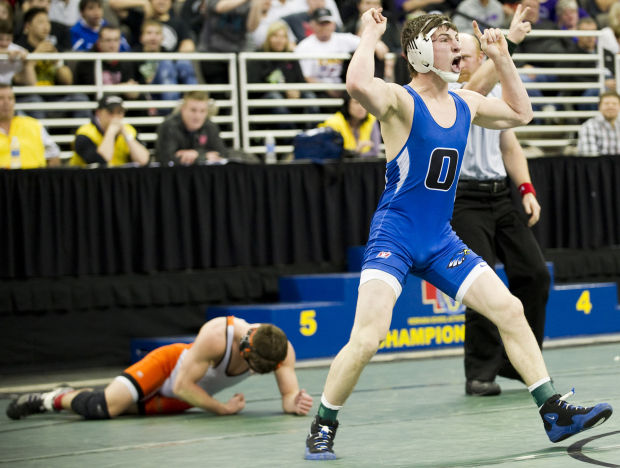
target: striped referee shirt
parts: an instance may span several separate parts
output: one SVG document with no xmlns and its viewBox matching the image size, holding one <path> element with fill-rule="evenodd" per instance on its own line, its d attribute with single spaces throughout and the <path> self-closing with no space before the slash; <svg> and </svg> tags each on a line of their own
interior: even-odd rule
<svg viewBox="0 0 620 468">
<path fill-rule="evenodd" d="M 616 119 L 613 126 L 600 114 L 583 123 L 579 130 L 579 136 L 577 150 L 577 155 L 586 156 L 620 155 L 620 120 Z"/>
</svg>

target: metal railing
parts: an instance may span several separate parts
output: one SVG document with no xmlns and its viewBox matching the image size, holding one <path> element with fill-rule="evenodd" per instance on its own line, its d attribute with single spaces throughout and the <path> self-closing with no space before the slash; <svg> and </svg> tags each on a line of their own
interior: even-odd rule
<svg viewBox="0 0 620 468">
<path fill-rule="evenodd" d="M 526 62 L 532 66 L 517 68 L 521 76 L 553 75 L 556 80 L 547 82 L 532 80 L 524 82 L 526 89 L 541 92 L 542 96 L 534 96 L 530 98 L 535 108 L 533 121 L 529 125 L 514 129 L 522 144 L 537 147 L 557 154 L 567 147 L 575 144 L 580 123 L 597 114 L 597 110 L 575 110 L 574 106 L 586 104 L 597 106 L 598 100 L 597 96 L 581 96 L 582 92 L 591 89 L 604 90 L 607 71 L 604 65 L 603 50 L 599 45 L 595 54 L 556 54 L 542 53 L 530 54 L 518 53 L 513 56 L 516 63 Z M 345 60 L 351 56 L 346 54 L 330 55 L 325 54 L 301 55 L 290 53 L 273 53 L 255 52 L 239 54 L 241 121 L 243 150 L 252 153 L 264 152 L 263 139 L 270 133 L 278 140 L 287 140 L 303 130 L 303 123 L 318 123 L 329 117 L 330 113 L 308 115 L 292 111 L 301 107 L 314 106 L 336 110 L 342 101 L 338 99 L 269 99 L 250 97 L 250 93 L 280 91 L 288 89 L 311 90 L 344 89 L 344 84 L 335 85 L 331 84 L 314 85 L 291 83 L 281 84 L 247 83 L 247 62 L 254 60 L 286 60 L 308 58 L 339 59 Z M 533 30 L 529 37 L 557 37 L 561 38 L 587 36 L 600 37 L 600 31 L 543 31 Z M 550 62 L 580 62 L 593 64 L 582 68 L 560 67 L 547 68 L 536 64 Z M 267 112 L 273 107 L 284 105 L 291 108 L 291 114 L 281 115 Z M 277 144 L 276 152 L 285 153 L 292 151 L 292 146 Z M 296 129 L 277 129 L 277 124 L 295 124 Z M 592 78 L 585 81 L 575 82 L 572 77 L 579 76 Z M 257 128 L 259 124 L 274 124 L 273 128 Z M 558 95 L 558 93 L 576 94 L 572 95 Z"/>
<path fill-rule="evenodd" d="M 238 108 L 237 59 L 235 54 L 191 53 L 139 53 L 133 52 L 117 53 L 66 52 L 64 53 L 33 53 L 28 55 L 28 60 L 59 60 L 63 62 L 72 62 L 87 61 L 93 62 L 95 83 L 91 85 L 17 86 L 13 87 L 17 102 L 15 106 L 16 111 L 51 111 L 94 110 L 97 105 L 97 100 L 105 94 L 148 93 L 177 92 L 181 93 L 193 90 L 202 90 L 220 96 L 214 101 L 219 113 L 210 119 L 222 127 L 220 135 L 233 148 L 240 148 L 240 133 Z M 142 62 L 148 60 L 188 60 L 197 66 L 202 62 L 226 62 L 231 80 L 225 84 L 209 84 L 149 85 L 145 84 L 125 85 L 107 85 L 103 83 L 102 63 L 109 60 Z M 71 144 L 78 126 L 88 123 L 88 118 L 64 117 L 60 118 L 52 117 L 40 119 L 42 124 L 49 130 L 56 128 L 74 132 L 58 134 L 51 130 L 52 138 L 61 148 L 62 159 L 72 155 Z M 124 119 L 129 124 L 149 129 L 140 133 L 140 139 L 146 143 L 152 143 L 157 139 L 156 128 L 163 121 L 164 116 L 148 116 L 128 116 Z M 180 102 L 176 100 L 146 100 L 142 99 L 130 100 L 125 99 L 125 109 L 137 111 L 152 109 L 174 110 Z M 77 93 L 89 95 L 89 101 L 67 102 L 53 99 L 54 95 L 78 94 Z M 49 96 L 44 102 L 19 102 L 21 95 L 35 94 Z"/>
<path fill-rule="evenodd" d="M 296 134 L 327 119 L 343 103 L 341 98 L 269 99 L 261 95 L 273 91 L 282 92 L 290 90 L 321 92 L 331 90 L 345 91 L 345 84 L 305 83 L 253 83 L 248 81 L 248 63 L 259 60 L 323 59 L 348 60 L 350 54 L 311 54 L 248 52 L 235 54 L 187 53 L 114 53 L 73 53 L 29 54 L 29 60 L 93 61 L 96 83 L 89 86 L 51 86 L 13 87 L 17 96 L 32 93 L 43 95 L 82 93 L 91 95 L 92 99 L 86 102 L 63 102 L 50 99 L 43 103 L 16 103 L 16 109 L 24 111 L 35 110 L 64 111 L 96 108 L 96 100 L 105 93 L 158 93 L 175 91 L 202 90 L 217 94 L 216 105 L 222 111 L 211 119 L 222 127 L 221 137 L 231 146 L 248 153 L 263 154 L 265 137 L 271 134 L 276 140 L 276 153 L 288 153 L 292 152 L 291 140 Z M 525 83 L 526 89 L 539 91 L 542 95 L 530 97 L 535 108 L 534 119 L 529 125 L 515 129 L 521 144 L 534 146 L 555 154 L 576 143 L 577 133 L 582 122 L 596 114 L 597 110 L 578 110 L 574 107 L 585 104 L 597 106 L 598 96 L 582 96 L 583 91 L 593 89 L 604 90 L 607 71 L 604 65 L 603 51 L 599 44 L 594 54 L 516 54 L 512 57 L 518 63 L 528 62 L 532 67 L 517 69 L 521 75 L 531 77 Z M 227 61 L 230 80 L 227 84 L 170 85 L 106 85 L 102 83 L 102 62 L 109 60 L 146 61 L 144 60 L 189 60 L 196 64 L 206 61 Z M 127 123 L 149 129 L 140 133 L 140 138 L 151 145 L 156 139 L 156 128 L 164 117 L 160 116 L 128 117 Z M 127 110 L 173 109 L 178 101 L 126 100 Z M 87 119 L 71 118 L 46 118 L 41 121 L 49 129 L 76 129 Z M 530 32 L 530 37 L 557 37 L 600 36 L 600 31 L 535 31 Z M 593 64 L 582 68 L 536 66 L 550 61 Z M 73 133 L 52 133 L 55 141 L 67 148 L 73 140 Z M 539 75 L 554 75 L 555 81 L 535 81 Z M 285 107 L 290 111 L 285 114 L 274 113 L 273 109 L 280 106 Z M 571 80 L 576 75 L 592 77 L 586 81 Z M 303 112 L 314 106 L 322 110 L 317 113 Z M 615 70 L 620 71 L 620 57 L 616 57 Z M 70 155 L 70 151 L 63 150 L 63 156 Z"/>
</svg>

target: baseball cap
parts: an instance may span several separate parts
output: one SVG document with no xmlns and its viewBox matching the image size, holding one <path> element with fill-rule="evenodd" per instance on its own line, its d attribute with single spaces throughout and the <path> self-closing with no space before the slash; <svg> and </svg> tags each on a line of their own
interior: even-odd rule
<svg viewBox="0 0 620 468">
<path fill-rule="evenodd" d="M 320 23 L 321 22 L 335 22 L 335 18 L 333 17 L 331 12 L 329 9 L 325 8 L 318 8 L 311 14 L 311 19 Z"/>
<path fill-rule="evenodd" d="M 105 96 L 100 99 L 98 105 L 98 109 L 105 109 L 111 111 L 116 109 L 120 109 L 124 110 L 124 105 L 123 107 L 124 102 L 122 98 L 118 96 L 110 95 L 109 96 Z"/>
</svg>

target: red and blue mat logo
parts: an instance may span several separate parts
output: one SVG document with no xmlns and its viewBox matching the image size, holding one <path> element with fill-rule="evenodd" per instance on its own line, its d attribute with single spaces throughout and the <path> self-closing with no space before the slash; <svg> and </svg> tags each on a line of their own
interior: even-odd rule
<svg viewBox="0 0 620 468">
<path fill-rule="evenodd" d="M 448 314 L 450 315 L 463 313 L 465 310 L 465 306 L 459 302 L 458 302 L 427 281 L 421 280 L 422 296 L 422 302 L 427 305 L 431 304 L 433 307 L 433 314 Z"/>
</svg>

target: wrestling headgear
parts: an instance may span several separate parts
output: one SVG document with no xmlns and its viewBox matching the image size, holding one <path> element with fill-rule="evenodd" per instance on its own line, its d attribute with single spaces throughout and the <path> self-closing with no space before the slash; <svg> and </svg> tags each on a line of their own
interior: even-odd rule
<svg viewBox="0 0 620 468">
<path fill-rule="evenodd" d="M 413 39 L 409 43 L 407 47 L 407 59 L 417 73 L 427 73 L 432 70 L 445 81 L 449 83 L 458 81 L 459 73 L 440 70 L 434 67 L 434 59 L 433 46 L 431 38 L 434 32 L 440 27 L 450 23 L 446 20 L 425 34 L 422 33 L 432 19 L 429 19 L 421 29 L 419 34 Z"/>
</svg>

